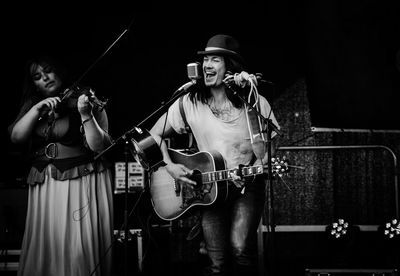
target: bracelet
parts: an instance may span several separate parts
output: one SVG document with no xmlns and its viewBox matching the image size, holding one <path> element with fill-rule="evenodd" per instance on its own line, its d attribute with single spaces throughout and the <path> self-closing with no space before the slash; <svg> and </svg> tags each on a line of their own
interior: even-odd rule
<svg viewBox="0 0 400 276">
<path fill-rule="evenodd" d="M 93 115 L 90 115 L 90 117 L 82 121 L 82 125 L 83 125 L 89 121 L 93 119 Z"/>
</svg>

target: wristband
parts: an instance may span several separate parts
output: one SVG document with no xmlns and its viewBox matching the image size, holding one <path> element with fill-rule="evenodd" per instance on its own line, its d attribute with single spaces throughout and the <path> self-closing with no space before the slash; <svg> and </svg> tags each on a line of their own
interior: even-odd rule
<svg viewBox="0 0 400 276">
<path fill-rule="evenodd" d="M 93 119 L 93 115 L 90 115 L 90 117 L 82 121 L 82 125 L 83 125 Z"/>
</svg>

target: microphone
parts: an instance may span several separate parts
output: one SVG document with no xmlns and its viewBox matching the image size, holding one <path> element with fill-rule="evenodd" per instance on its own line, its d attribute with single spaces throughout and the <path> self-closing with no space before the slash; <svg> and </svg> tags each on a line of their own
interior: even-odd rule
<svg viewBox="0 0 400 276">
<path fill-rule="evenodd" d="M 188 78 L 192 80 L 196 80 L 201 79 L 201 66 L 199 62 L 195 62 L 187 64 L 187 72 Z"/>
<path fill-rule="evenodd" d="M 186 91 L 197 82 L 197 80 L 201 79 L 201 66 L 199 62 L 195 62 L 187 64 L 187 75 L 188 77 L 191 81 L 184 84 L 176 91 L 175 90 L 174 95 L 177 93 L 181 92 Z"/>
<path fill-rule="evenodd" d="M 232 83 L 237 85 L 236 79 L 237 80 L 244 86 L 242 87 L 246 86 L 250 84 L 250 79 L 254 79 L 258 82 L 256 83 L 267 83 L 271 85 L 275 85 L 273 82 L 263 79 L 263 77 L 262 73 L 249 74 L 249 78 L 249 79 L 245 79 L 244 79 L 242 75 L 238 73 L 234 74 L 231 73 L 233 72 L 227 71 L 224 78 L 223 82 L 228 85 L 232 84 Z"/>
</svg>

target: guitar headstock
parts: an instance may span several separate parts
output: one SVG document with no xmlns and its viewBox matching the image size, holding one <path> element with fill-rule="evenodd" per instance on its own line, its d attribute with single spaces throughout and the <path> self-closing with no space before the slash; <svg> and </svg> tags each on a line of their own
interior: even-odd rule
<svg viewBox="0 0 400 276">
<path fill-rule="evenodd" d="M 281 177 L 288 172 L 289 168 L 289 163 L 285 156 L 281 157 L 283 158 L 277 157 L 272 157 L 271 159 L 272 171 L 274 175 L 279 175 L 277 176 Z"/>
</svg>

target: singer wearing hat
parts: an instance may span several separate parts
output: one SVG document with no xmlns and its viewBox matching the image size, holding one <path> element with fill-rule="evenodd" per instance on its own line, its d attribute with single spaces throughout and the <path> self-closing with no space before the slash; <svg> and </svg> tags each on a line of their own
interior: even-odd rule
<svg viewBox="0 0 400 276">
<path fill-rule="evenodd" d="M 223 181 L 209 185 L 204 185 L 203 198 L 212 197 L 213 188 L 217 190 L 218 197 L 209 204 L 199 204 L 201 212 L 201 227 L 206 251 L 210 261 L 204 271 L 204 275 L 257 275 L 257 230 L 263 211 L 265 200 L 265 174 L 244 175 L 235 171 L 230 173 L 230 169 L 236 169 L 243 165 L 247 167 L 266 163 L 267 157 L 264 121 L 258 119 L 254 112 L 238 96 L 250 101 L 252 106 L 279 129 L 279 125 L 266 98 L 257 92 L 258 79 L 254 75 L 245 71 L 245 61 L 241 55 L 238 41 L 230 35 L 216 34 L 209 39 L 204 50 L 197 52 L 201 60 L 202 79 L 189 89 L 189 92 L 173 103 L 165 114 L 160 117 L 150 131 L 155 140 L 160 143 L 166 170 L 180 188 L 176 190 L 177 195 L 186 190 L 182 188 L 195 189 L 197 182 L 193 179 L 194 170 L 193 165 L 179 163 L 171 155 L 170 151 L 162 139 L 174 133 L 183 134 L 190 129 L 195 139 L 200 153 L 213 153 L 217 152 L 227 170 L 227 174 L 222 176 Z M 272 143 L 277 132 L 272 131 L 270 135 Z M 192 202 L 187 201 L 185 207 Z"/>
</svg>

